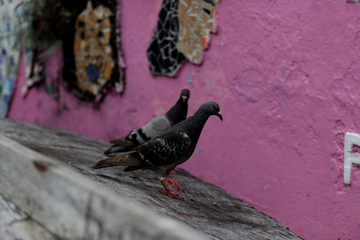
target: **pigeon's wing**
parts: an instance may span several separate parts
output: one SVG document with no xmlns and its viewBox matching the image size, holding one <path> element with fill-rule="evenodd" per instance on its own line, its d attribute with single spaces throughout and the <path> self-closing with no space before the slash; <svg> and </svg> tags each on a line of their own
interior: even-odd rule
<svg viewBox="0 0 360 240">
<path fill-rule="evenodd" d="M 158 166 L 162 166 L 171 164 L 181 159 L 190 151 L 191 147 L 191 140 L 189 136 L 185 132 L 180 130 L 171 131 L 154 138 L 144 144 L 139 146 L 134 154 L 137 154 L 136 158 L 141 158 L 146 164 L 154 167 Z"/>
</svg>

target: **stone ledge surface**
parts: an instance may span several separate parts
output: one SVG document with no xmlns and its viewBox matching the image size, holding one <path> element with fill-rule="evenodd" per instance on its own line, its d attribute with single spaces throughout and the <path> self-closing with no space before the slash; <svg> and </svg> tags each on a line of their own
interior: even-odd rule
<svg viewBox="0 0 360 240">
<path fill-rule="evenodd" d="M 182 200 L 170 198 L 160 192 L 162 186 L 151 171 L 137 171 L 125 174 L 120 167 L 96 170 L 89 168 L 104 157 L 102 153 L 109 145 L 105 142 L 61 130 L 13 121 L 5 119 L 0 121 L 0 158 L 2 163 L 0 167 L 0 190 L 4 197 L 34 219 L 53 235 L 61 238 L 110 239 L 121 236 L 130 239 L 251 239 L 301 239 L 277 221 L 223 190 L 211 184 L 205 182 L 178 168 L 177 174 L 172 176 L 185 190 L 180 193 Z"/>
</svg>

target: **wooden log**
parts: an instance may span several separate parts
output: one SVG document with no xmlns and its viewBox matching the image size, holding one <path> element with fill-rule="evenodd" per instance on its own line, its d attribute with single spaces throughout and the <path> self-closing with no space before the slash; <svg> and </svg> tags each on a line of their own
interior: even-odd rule
<svg viewBox="0 0 360 240">
<path fill-rule="evenodd" d="M 20 239 L 24 240 L 41 239 L 47 239 L 54 240 L 56 239 L 47 229 L 37 222 L 32 219 L 9 201 L 7 200 L 0 194 L 0 239 Z"/>
<path fill-rule="evenodd" d="M 173 199 L 161 193 L 162 186 L 151 171 L 138 171 L 127 174 L 119 167 L 96 170 L 89 168 L 104 157 L 102 153 L 109 145 L 108 143 L 60 130 L 7 120 L 0 120 L 0 160 L 0 191 L 3 197 L 14 204 L 29 217 L 40 224 L 51 236 L 73 239 L 139 239 L 287 239 L 301 239 L 275 220 L 221 189 L 199 179 L 180 169 L 172 177 L 181 184 L 185 192 L 179 192 L 183 199 Z"/>
</svg>

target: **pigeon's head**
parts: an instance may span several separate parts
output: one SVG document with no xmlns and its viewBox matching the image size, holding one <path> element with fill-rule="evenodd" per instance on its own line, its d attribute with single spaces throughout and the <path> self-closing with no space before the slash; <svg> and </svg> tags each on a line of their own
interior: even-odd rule
<svg viewBox="0 0 360 240">
<path fill-rule="evenodd" d="M 219 106 L 216 102 L 210 101 L 209 101 L 205 103 L 200 107 L 201 112 L 202 111 L 203 111 L 211 116 L 211 115 L 215 115 L 217 116 L 223 121 L 222 115 L 221 115 Z"/>
<path fill-rule="evenodd" d="M 182 89 L 180 96 L 180 98 L 181 98 L 183 102 L 187 102 L 187 101 L 190 97 L 190 91 L 187 89 Z"/>
</svg>

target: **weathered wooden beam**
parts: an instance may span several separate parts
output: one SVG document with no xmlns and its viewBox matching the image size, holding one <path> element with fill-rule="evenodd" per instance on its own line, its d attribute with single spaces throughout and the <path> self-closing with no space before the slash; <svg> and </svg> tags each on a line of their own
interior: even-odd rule
<svg viewBox="0 0 360 240">
<path fill-rule="evenodd" d="M 0 191 L 5 199 L 9 199 L 12 203 L 38 222 L 56 237 L 70 239 L 185 239 L 201 239 L 201 236 L 189 228 L 167 217 L 161 216 L 133 201 L 117 194 L 62 165 L 52 159 L 23 146 L 4 136 L 0 136 Z"/>
<path fill-rule="evenodd" d="M 177 169 L 178 174 L 171 176 L 183 186 L 185 192 L 180 192 L 183 200 L 173 199 L 161 193 L 162 186 L 151 172 L 141 171 L 124 174 L 121 167 L 94 170 L 89 167 L 104 157 L 102 152 L 110 145 L 104 142 L 60 130 L 6 120 L 0 120 L 0 131 L 3 136 L 0 139 L 0 191 L 4 198 L 13 203 L 30 217 L 42 225 L 49 233 L 60 238 L 81 239 L 170 239 L 284 239 L 301 239 L 272 218 L 266 215 L 221 189 L 196 178 L 183 170 Z"/>
<path fill-rule="evenodd" d="M 48 230 L 29 216 L 23 212 L 0 194 L 0 239 L 4 240 L 9 239 L 19 239 L 26 240 L 41 239 L 54 240 L 57 238 L 51 234 Z"/>
</svg>

